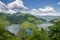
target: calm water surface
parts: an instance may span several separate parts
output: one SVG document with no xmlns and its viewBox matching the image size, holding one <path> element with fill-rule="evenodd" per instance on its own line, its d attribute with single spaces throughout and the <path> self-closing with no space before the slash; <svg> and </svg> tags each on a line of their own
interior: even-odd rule
<svg viewBox="0 0 60 40">
<path fill-rule="evenodd" d="M 20 32 L 20 27 L 22 27 L 18 24 L 13 24 L 11 25 L 6 27 L 5 29 L 16 35 L 18 32 L 19 30 Z M 45 29 L 49 27 L 47 26 L 52 26 L 54 24 L 48 23 L 45 23 L 41 24 L 37 24 L 37 26 L 40 30 L 40 28 L 44 28 Z M 29 29 L 26 29 L 27 34 L 31 34 L 33 30 Z"/>
</svg>

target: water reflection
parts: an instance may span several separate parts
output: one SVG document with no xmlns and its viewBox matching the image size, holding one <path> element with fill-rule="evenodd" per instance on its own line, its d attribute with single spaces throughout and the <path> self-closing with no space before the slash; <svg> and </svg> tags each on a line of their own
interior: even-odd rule
<svg viewBox="0 0 60 40">
<path fill-rule="evenodd" d="M 18 24 L 12 24 L 12 25 L 5 27 L 5 29 L 12 33 L 16 35 L 17 33 L 18 35 L 18 31 L 20 31 L 21 26 Z M 42 24 L 38 24 L 37 26 L 39 29 L 44 28 L 44 29 L 49 28 L 47 27 L 54 25 L 50 23 L 44 23 Z M 28 29 L 25 30 L 27 34 L 31 34 L 33 31 L 33 30 L 28 28 Z"/>
<path fill-rule="evenodd" d="M 20 29 L 20 25 L 18 24 L 13 24 L 11 25 L 6 27 L 5 29 L 16 35 Z"/>
<path fill-rule="evenodd" d="M 37 26 L 40 30 L 42 28 L 47 29 L 48 27 L 54 25 L 51 23 L 44 23 L 42 24 L 37 24 Z"/>
<path fill-rule="evenodd" d="M 32 29 L 26 29 L 27 34 L 30 34 L 34 31 Z"/>
<path fill-rule="evenodd" d="M 5 29 L 14 34 L 17 35 L 20 30 L 21 26 L 18 24 L 12 24 L 12 25 L 5 27 Z M 25 30 L 27 34 L 31 34 L 32 33 L 32 29 L 29 29 L 29 28 Z"/>
</svg>

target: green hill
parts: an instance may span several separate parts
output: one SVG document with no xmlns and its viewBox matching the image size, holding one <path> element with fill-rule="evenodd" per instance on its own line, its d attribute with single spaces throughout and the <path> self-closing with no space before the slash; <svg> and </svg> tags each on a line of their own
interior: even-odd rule
<svg viewBox="0 0 60 40">
<path fill-rule="evenodd" d="M 0 13 L 0 35 L 1 37 L 4 32 L 5 25 L 6 26 L 11 25 L 11 24 L 6 15 L 2 13 Z"/>
<path fill-rule="evenodd" d="M 11 24 L 21 24 L 25 22 L 26 21 L 30 23 L 37 24 L 39 24 L 45 22 L 45 21 L 40 18 L 38 18 L 28 13 L 21 13 L 19 12 L 14 14 L 10 14 L 2 12 L 0 14 L 0 29 L 5 27 L 6 26 L 10 25 Z"/>
<path fill-rule="evenodd" d="M 36 17 L 28 13 L 29 14 L 23 13 L 15 13 L 17 14 L 13 14 L 9 16 L 8 17 L 8 18 L 11 22 L 16 24 L 20 24 L 26 21 L 31 22 L 29 23 L 39 24 L 45 22 L 43 20 Z"/>
</svg>

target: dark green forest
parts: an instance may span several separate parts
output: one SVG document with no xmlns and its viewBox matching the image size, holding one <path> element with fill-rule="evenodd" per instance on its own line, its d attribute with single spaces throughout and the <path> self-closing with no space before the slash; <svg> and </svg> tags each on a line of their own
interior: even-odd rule
<svg viewBox="0 0 60 40">
<path fill-rule="evenodd" d="M 45 30 L 44 28 L 41 28 L 41 30 L 38 30 L 38 29 L 37 27 L 36 24 L 42 24 L 42 23 L 46 23 L 46 20 L 43 19 L 41 18 L 36 17 L 28 13 L 26 14 L 26 13 L 19 13 L 19 12 L 14 14 L 8 14 L 8 13 L 4 13 L 4 12 L 2 12 L 0 13 L 0 40 L 60 40 L 60 20 L 58 19 L 56 21 L 54 20 L 49 21 L 49 24 L 50 22 L 53 23 L 54 25 L 48 27 L 48 30 Z M 18 24 L 21 25 L 21 27 L 17 35 L 15 35 L 9 31 L 11 31 L 5 30 L 5 27 L 13 24 Z M 32 29 L 33 30 L 31 34 L 27 34 L 26 29 Z M 59 17 L 58 17 L 59 18 Z"/>
</svg>

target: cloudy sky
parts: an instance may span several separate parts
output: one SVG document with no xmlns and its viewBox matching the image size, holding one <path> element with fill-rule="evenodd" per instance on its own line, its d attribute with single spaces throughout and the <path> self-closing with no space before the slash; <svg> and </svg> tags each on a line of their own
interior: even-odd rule
<svg viewBox="0 0 60 40">
<path fill-rule="evenodd" d="M 44 16 L 48 15 L 55 16 L 60 16 L 60 0 L 0 0 L 0 12 L 3 12 L 12 13 L 10 14 L 18 12 L 26 13 L 30 13 L 34 15 L 40 15 Z"/>
</svg>

